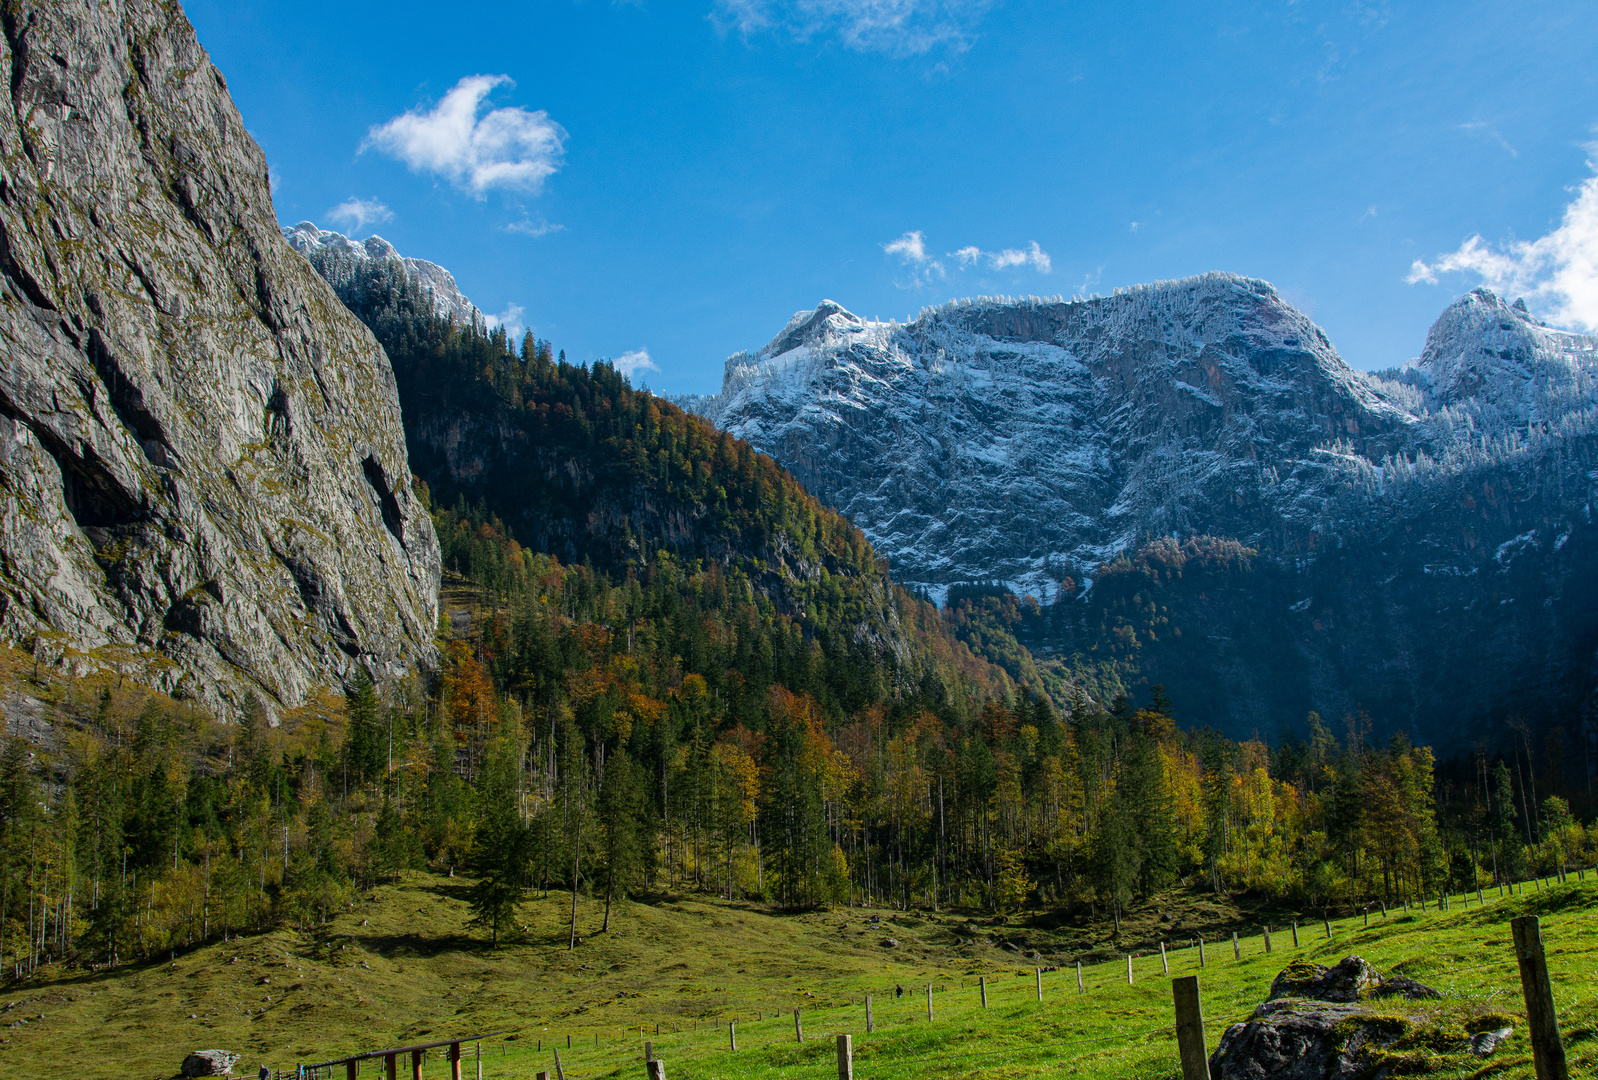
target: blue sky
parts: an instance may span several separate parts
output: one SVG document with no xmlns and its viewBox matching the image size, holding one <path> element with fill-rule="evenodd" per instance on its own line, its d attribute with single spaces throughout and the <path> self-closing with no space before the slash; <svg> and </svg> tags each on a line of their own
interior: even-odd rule
<svg viewBox="0 0 1598 1080">
<path fill-rule="evenodd" d="M 904 317 L 931 303 L 973 294 L 1084 294 L 1217 269 L 1264 277 L 1315 318 L 1354 367 L 1384 367 L 1418 354 L 1430 323 L 1452 298 L 1483 280 L 1527 296 L 1545 316 L 1575 327 L 1598 324 L 1598 185 L 1588 161 L 1598 154 L 1598 5 L 1590 3 L 1071 3 L 1058 0 L 559 0 L 438 5 L 398 0 L 193 0 L 186 8 L 274 170 L 279 218 L 387 237 L 404 253 L 444 264 L 483 309 L 515 316 L 578 361 L 648 352 L 640 378 L 662 392 L 714 391 L 727 353 L 764 344 L 794 311 L 831 297 L 863 316 Z"/>
</svg>

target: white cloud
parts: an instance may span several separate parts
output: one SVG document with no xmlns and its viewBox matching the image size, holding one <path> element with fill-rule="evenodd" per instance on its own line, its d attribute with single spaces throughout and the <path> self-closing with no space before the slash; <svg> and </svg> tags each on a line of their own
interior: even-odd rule
<svg viewBox="0 0 1598 1080">
<path fill-rule="evenodd" d="M 489 331 L 503 326 L 510 338 L 514 340 L 522 335 L 526 329 L 524 318 L 525 314 L 525 306 L 512 303 L 507 305 L 506 309 L 497 315 L 484 313 L 484 319 Z"/>
<path fill-rule="evenodd" d="M 926 252 L 924 234 L 919 230 L 904 233 L 899 239 L 882 245 L 885 252 L 891 255 L 899 255 L 904 262 L 918 264 L 927 262 L 929 258 Z"/>
<path fill-rule="evenodd" d="M 983 265 L 995 271 L 1030 266 L 1044 275 L 1052 271 L 1051 257 L 1034 240 L 1026 250 L 1009 248 L 994 252 L 987 252 L 974 245 L 962 247 L 947 253 L 945 257 L 955 260 L 961 270 Z M 946 266 L 927 251 L 924 232 L 917 230 L 904 233 L 899 239 L 881 245 L 886 254 L 898 256 L 903 265 L 913 269 L 910 280 L 894 282 L 901 288 L 919 288 L 948 278 Z"/>
<path fill-rule="evenodd" d="M 362 231 L 367 225 L 385 222 L 393 219 L 393 213 L 386 205 L 375 199 L 362 199 L 353 197 L 327 211 L 327 217 L 336 224 L 343 224 L 350 233 Z"/>
<path fill-rule="evenodd" d="M 1052 267 L 1050 256 L 1042 250 L 1037 242 L 1033 241 L 1027 249 L 1005 249 L 996 253 L 989 253 L 987 257 L 991 268 L 998 270 L 1021 266 L 1031 266 L 1041 274 L 1051 273 Z"/>
<path fill-rule="evenodd" d="M 611 362 L 617 371 L 631 379 L 641 372 L 648 371 L 659 371 L 658 367 L 651 359 L 647 348 L 642 348 L 622 354 Z"/>
<path fill-rule="evenodd" d="M 1031 266 L 1040 273 L 1047 274 L 1053 270 L 1050 256 L 1034 240 L 1027 249 L 1008 248 L 995 252 L 986 252 L 975 246 L 966 246 L 947 254 L 959 262 L 962 268 L 968 268 L 984 262 L 992 270 L 1003 270 L 1015 267 Z"/>
<path fill-rule="evenodd" d="M 938 280 L 944 280 L 947 275 L 944 265 L 927 253 L 923 231 L 908 231 L 896 240 L 881 245 L 886 254 L 898 256 L 902 264 L 913 271 L 908 279 L 894 282 L 898 287 L 908 289 L 920 288 Z"/>
<path fill-rule="evenodd" d="M 1478 234 L 1470 237 L 1456 251 L 1441 256 L 1431 263 L 1416 259 L 1406 279 L 1409 283 L 1437 284 L 1439 274 L 1460 272 L 1476 275 L 1484 284 L 1501 295 L 1523 297 L 1541 315 L 1556 324 L 1587 330 L 1598 330 L 1598 175 L 1582 181 L 1566 208 L 1560 226 L 1533 241 L 1513 241 L 1496 250 Z M 1598 164 L 1589 161 L 1589 167 L 1598 171 Z"/>
<path fill-rule="evenodd" d="M 414 171 L 439 174 L 480 199 L 493 187 L 536 192 L 561 165 L 566 131 L 542 110 L 532 111 L 517 107 L 503 107 L 481 112 L 487 95 L 499 85 L 515 85 L 507 75 L 463 77 L 430 111 L 412 110 L 370 129 L 360 149 L 374 148 L 403 162 Z"/>
<path fill-rule="evenodd" d="M 821 34 L 836 34 L 846 47 L 863 52 L 882 52 L 900 56 L 921 55 L 941 46 L 960 52 L 970 45 L 978 21 L 993 4 L 993 0 L 716 0 L 712 19 L 723 29 L 733 29 L 746 38 L 769 30 L 802 41 Z"/>
<path fill-rule="evenodd" d="M 505 226 L 505 231 L 535 237 L 540 237 L 551 233 L 563 231 L 565 227 L 560 224 L 552 224 L 540 217 L 525 219 Z"/>
</svg>

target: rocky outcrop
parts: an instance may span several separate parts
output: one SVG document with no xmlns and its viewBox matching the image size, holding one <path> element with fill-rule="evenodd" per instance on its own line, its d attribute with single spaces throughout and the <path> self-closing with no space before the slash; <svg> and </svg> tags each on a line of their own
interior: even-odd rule
<svg viewBox="0 0 1598 1080">
<path fill-rule="evenodd" d="M 193 1052 L 186 1056 L 180 1070 L 183 1077 L 230 1076 L 232 1068 L 240 1058 L 240 1054 L 222 1050 L 203 1050 Z"/>
<path fill-rule="evenodd" d="M 122 667 L 167 690 L 223 703 L 299 701 L 311 687 L 349 678 L 358 665 L 393 671 L 429 658 L 436 614 L 438 551 L 430 520 L 413 495 L 392 370 L 373 338 L 282 236 L 274 217 L 264 158 L 177 5 L 149 0 L 22 0 L 6 4 L 1 17 L 9 95 L 0 106 L 0 565 L 0 636 L 55 660 Z"/>
<path fill-rule="evenodd" d="M 1262 1004 L 1247 1023 L 1234 1025 L 1226 1031 L 1210 1061 L 1212 1080 L 1253 1080 L 1269 1076 L 1281 1080 L 1367 1080 L 1379 1071 L 1369 1052 L 1391 1043 L 1393 1032 L 1377 1025 L 1360 1023 L 1365 1013 L 1358 1005 L 1287 1000 Z"/>
<path fill-rule="evenodd" d="M 1436 990 L 1400 975 L 1386 979 L 1362 958 L 1350 955 L 1331 967 L 1300 960 L 1283 970 L 1273 982 L 1269 997 L 1247 1021 L 1229 1026 L 1209 1061 L 1213 1080 L 1253 1080 L 1270 1077 L 1286 1080 L 1373 1080 L 1402 1068 L 1403 1073 L 1436 1071 L 1441 1063 L 1461 1065 L 1466 1053 L 1480 1057 L 1490 1053 L 1510 1032 L 1494 1028 L 1486 1039 L 1468 1034 L 1479 1026 L 1473 1022 L 1461 1029 L 1436 1016 L 1398 1014 L 1366 1005 L 1367 1000 L 1382 997 L 1427 1000 L 1442 997 Z"/>
<path fill-rule="evenodd" d="M 1272 984 L 1267 1000 L 1274 1001 L 1286 997 L 1298 997 L 1330 1002 L 1346 1003 L 1358 1001 L 1374 988 L 1382 985 L 1381 977 L 1374 968 L 1360 957 L 1350 955 L 1331 968 L 1305 961 L 1296 962 L 1280 972 Z"/>
</svg>

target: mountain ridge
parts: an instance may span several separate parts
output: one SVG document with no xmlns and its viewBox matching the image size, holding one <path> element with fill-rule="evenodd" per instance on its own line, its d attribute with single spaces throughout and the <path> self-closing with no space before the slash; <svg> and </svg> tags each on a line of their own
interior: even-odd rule
<svg viewBox="0 0 1598 1080">
<path fill-rule="evenodd" d="M 1369 708 L 1382 731 L 1404 728 L 1444 746 L 1502 735 L 1510 708 L 1544 710 L 1548 727 L 1581 728 L 1598 678 L 1598 632 L 1580 612 L 1598 598 L 1590 520 L 1598 451 L 1598 339 L 1553 329 L 1483 289 L 1463 296 L 1442 313 L 1421 355 L 1403 367 L 1366 375 L 1347 367 L 1321 330 L 1259 280 L 1213 273 L 1083 301 L 989 298 L 930 307 L 908 323 L 869 323 L 830 303 L 796 314 L 765 349 L 728 358 L 722 394 L 685 403 L 784 462 L 817 496 L 849 515 L 892 563 L 897 577 L 942 599 L 952 587 L 993 581 L 1042 599 L 1014 616 L 1016 637 L 1063 678 L 1107 696 L 1164 683 L 1189 720 L 1236 733 Z M 1250 555 L 1217 578 L 1206 567 L 1211 540 L 1237 543 Z M 1159 555 L 1158 546 L 1194 542 L 1189 555 Z M 1469 633 L 1437 635 L 1445 624 Z"/>
</svg>

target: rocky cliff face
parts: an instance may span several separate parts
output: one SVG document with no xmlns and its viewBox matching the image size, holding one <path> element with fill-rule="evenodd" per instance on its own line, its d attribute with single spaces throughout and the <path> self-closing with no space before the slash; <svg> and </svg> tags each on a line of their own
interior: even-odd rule
<svg viewBox="0 0 1598 1080">
<path fill-rule="evenodd" d="M 1102 693 L 1165 682 L 1185 719 L 1243 735 L 1300 720 L 1310 708 L 1334 717 L 1366 707 L 1382 732 L 1402 727 L 1445 749 L 1492 737 L 1512 710 L 1537 712 L 1573 732 L 1594 715 L 1598 640 L 1598 535 L 1590 521 L 1598 459 L 1598 340 L 1551 329 L 1484 290 L 1465 296 L 1440 317 L 1419 360 L 1370 376 L 1348 369 L 1315 326 L 1261 282 L 1210 274 L 1079 303 L 973 301 L 929 311 L 910 324 L 868 324 L 831 303 L 797 315 L 766 349 L 729 359 L 722 394 L 690 404 L 787 465 L 824 500 L 848 512 L 904 579 L 938 594 L 954 583 L 993 580 L 1042 597 L 1016 629 L 1031 650 Z"/>
<path fill-rule="evenodd" d="M 357 664 L 396 670 L 429 657 L 435 621 L 439 555 L 430 520 L 413 498 L 392 370 L 375 341 L 281 234 L 272 209 L 265 161 L 180 9 L 154 0 L 21 0 L 0 12 L 9 95 L 0 107 L 0 478 L 0 635 L 54 659 L 117 665 L 174 691 L 237 705 L 252 696 L 293 703 L 311 687 L 350 677 Z"/>
</svg>

